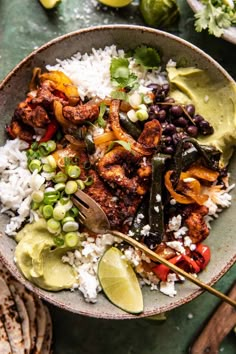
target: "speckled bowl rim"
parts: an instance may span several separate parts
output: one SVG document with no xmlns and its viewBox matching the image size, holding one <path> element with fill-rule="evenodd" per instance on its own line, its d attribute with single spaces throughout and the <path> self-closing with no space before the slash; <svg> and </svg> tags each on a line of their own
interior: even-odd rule
<svg viewBox="0 0 236 354">
<path fill-rule="evenodd" d="M 232 26 L 226 29 L 225 28 L 223 35 L 220 37 L 223 39 L 233 44 L 236 44 L 236 26 Z M 204 5 L 198 0 L 187 0 L 188 3 L 191 8 L 194 12 L 195 13 L 202 9 Z"/>
<path fill-rule="evenodd" d="M 54 45 L 56 43 L 61 42 L 71 37 L 79 35 L 86 32 L 94 32 L 109 29 L 120 29 L 120 28 L 137 31 L 138 30 L 160 35 L 170 38 L 184 45 L 197 52 L 220 70 L 225 77 L 235 85 L 235 80 L 229 75 L 225 69 L 206 53 L 191 43 L 172 34 L 159 30 L 137 25 L 118 25 L 112 25 L 94 26 L 77 30 L 55 38 L 41 46 L 32 52 L 16 65 L 2 81 L 0 84 L 0 91 L 7 84 L 10 79 L 14 77 L 23 65 L 39 53 L 43 51 L 47 48 Z M 85 316 L 106 319 L 114 319 L 118 320 L 131 319 L 144 318 L 166 312 L 185 304 L 191 301 L 201 294 L 203 290 L 196 287 L 191 294 L 176 301 L 173 297 L 173 300 L 170 304 L 164 305 L 157 310 L 154 309 L 149 311 L 145 311 L 137 316 L 128 313 L 116 314 L 114 316 L 101 313 L 102 314 L 94 314 L 91 306 L 91 311 L 85 311 L 76 309 L 72 306 L 67 305 L 57 299 L 53 299 L 39 288 L 28 281 L 23 277 L 19 271 L 15 272 L 7 258 L 2 254 L 0 254 L 0 259 L 14 276 L 27 288 L 44 300 L 62 309 Z M 213 285 L 233 266 L 236 261 L 236 253 L 233 258 L 229 260 L 224 268 L 219 271 L 217 275 L 208 282 L 208 285 Z"/>
</svg>

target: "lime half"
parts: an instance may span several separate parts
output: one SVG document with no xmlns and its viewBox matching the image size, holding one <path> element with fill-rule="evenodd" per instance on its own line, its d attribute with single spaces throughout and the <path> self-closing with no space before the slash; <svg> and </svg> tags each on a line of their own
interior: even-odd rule
<svg viewBox="0 0 236 354">
<path fill-rule="evenodd" d="M 98 277 L 104 292 L 110 301 L 115 305 L 127 312 L 137 314 L 143 312 L 143 298 L 139 283 L 136 275 L 133 269 L 129 263 L 124 259 L 121 251 L 114 247 L 110 247 L 104 254 L 99 263 L 98 270 Z"/>
<path fill-rule="evenodd" d="M 43 7 L 47 9 L 51 9 L 57 6 L 61 1 L 62 0 L 39 0 Z"/>
<path fill-rule="evenodd" d="M 114 7 L 123 7 L 128 5 L 133 1 L 131 0 L 97 0 L 101 3 L 107 6 Z"/>
</svg>

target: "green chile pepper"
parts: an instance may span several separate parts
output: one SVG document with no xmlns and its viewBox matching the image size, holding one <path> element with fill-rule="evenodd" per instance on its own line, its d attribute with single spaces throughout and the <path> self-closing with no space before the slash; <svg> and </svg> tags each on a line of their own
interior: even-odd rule
<svg viewBox="0 0 236 354">
<path fill-rule="evenodd" d="M 94 144 L 93 138 L 91 133 L 87 133 L 84 138 L 84 139 L 86 146 L 88 154 L 90 154 L 90 155 L 94 153 L 95 153 L 96 148 L 95 146 L 95 142 Z"/>
<path fill-rule="evenodd" d="M 186 170 L 193 163 L 200 159 L 202 160 L 202 164 L 209 168 L 213 170 L 219 170 L 220 151 L 213 147 L 205 145 L 200 145 L 195 139 L 191 138 L 186 138 L 178 142 L 175 154 L 171 163 L 168 167 L 169 169 L 174 170 L 174 183 L 177 184 L 180 175 L 182 171 Z M 184 144 L 189 142 L 194 146 L 183 152 Z"/>
<path fill-rule="evenodd" d="M 164 234 L 165 229 L 164 228 L 164 216 L 163 195 L 163 191 L 164 185 L 163 178 L 166 167 L 166 162 L 171 156 L 162 154 L 157 154 L 153 156 L 152 163 L 152 179 L 150 192 L 149 207 L 148 211 L 149 215 L 149 222 L 150 228 L 149 235 L 145 238 L 144 242 L 151 248 L 155 248 L 159 244 L 162 242 Z"/>
<path fill-rule="evenodd" d="M 120 118 L 120 122 L 121 126 L 125 129 L 127 133 L 133 137 L 134 139 L 138 139 L 142 131 L 136 124 L 130 121 L 130 120 L 125 113 L 121 112 L 120 112 L 119 116 Z"/>
</svg>

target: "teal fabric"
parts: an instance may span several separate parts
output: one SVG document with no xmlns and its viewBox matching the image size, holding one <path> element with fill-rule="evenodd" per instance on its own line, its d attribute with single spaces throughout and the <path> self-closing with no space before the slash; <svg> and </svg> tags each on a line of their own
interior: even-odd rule
<svg viewBox="0 0 236 354">
<path fill-rule="evenodd" d="M 87 318 L 69 313 L 49 305 L 53 319 L 54 329 L 54 353 L 59 354 L 111 354 L 174 354 L 186 353 L 203 326 L 211 315 L 220 301 L 210 294 L 205 293 L 189 303 L 168 313 L 166 321 L 156 321 L 147 319 L 118 321 Z M 127 7 L 118 10 L 105 7 L 100 5 L 94 0 L 63 0 L 58 8 L 47 12 L 37 0 L 0 0 L 0 80 L 2 80 L 15 65 L 33 50 L 51 39 L 66 33 L 93 25 L 121 23 L 127 24 L 144 24 L 139 11 L 137 0 Z M 236 79 L 236 47 L 232 44 L 217 38 L 210 37 L 207 33 L 195 33 L 193 14 L 186 1 L 179 1 L 181 17 L 177 25 L 167 30 L 198 46 L 215 59 Z M 236 265 L 214 286 L 220 291 L 227 292 L 235 279 Z M 236 352 L 236 336 L 232 331 L 221 345 L 221 351 L 225 354 L 232 354 Z"/>
</svg>

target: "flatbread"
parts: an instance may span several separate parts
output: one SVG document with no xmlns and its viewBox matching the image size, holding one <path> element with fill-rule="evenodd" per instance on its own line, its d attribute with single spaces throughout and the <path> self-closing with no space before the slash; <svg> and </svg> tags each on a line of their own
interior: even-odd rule
<svg viewBox="0 0 236 354">
<path fill-rule="evenodd" d="M 28 354 L 32 353 L 37 354 L 48 354 L 52 353 L 52 322 L 49 310 L 46 305 L 44 305 L 40 298 L 33 294 L 14 278 L 0 262 L 0 338 L 4 338 L 0 342 L 0 354 Z M 11 333 L 7 334 L 9 330 Z"/>
<path fill-rule="evenodd" d="M 8 337 L 11 348 L 11 354 L 24 354 L 24 343 L 21 325 L 19 315 L 16 309 L 15 303 L 9 288 L 5 280 L 0 276 L 0 313 L 1 319 L 4 324 L 5 329 Z"/>
<path fill-rule="evenodd" d="M 52 339 L 53 335 L 52 326 L 53 328 L 51 316 L 48 308 L 44 304 L 44 309 L 46 313 L 46 317 L 47 321 L 45 334 L 42 347 L 41 354 L 50 354 L 52 351 Z"/>
<path fill-rule="evenodd" d="M 30 328 L 30 323 L 28 313 L 25 305 L 22 299 L 17 292 L 16 287 L 10 282 L 8 285 L 15 302 L 17 311 L 19 315 L 24 343 L 25 354 L 29 354 L 31 349 L 31 345 Z"/>
<path fill-rule="evenodd" d="M 30 292 L 21 284 L 14 279 L 12 279 L 9 283 L 14 285 L 17 292 L 22 299 L 25 305 L 27 312 L 29 320 L 30 332 L 30 352 L 33 353 L 35 348 L 37 332 L 36 329 L 36 305 L 34 295 Z"/>
<path fill-rule="evenodd" d="M 45 335 L 46 334 L 47 318 L 45 310 L 45 308 L 42 302 L 39 298 L 35 296 L 36 306 L 37 311 L 36 314 L 37 335 L 36 340 L 35 350 L 35 354 L 41 354 L 41 352 Z"/>
<path fill-rule="evenodd" d="M 33 294 L 28 291 L 25 287 L 14 278 L 4 266 L 0 262 L 0 274 L 5 281 L 9 284 L 9 287 L 14 296 L 14 294 L 17 294 L 19 300 L 20 297 L 22 299 L 18 301 L 20 307 L 25 306 L 25 310 L 23 309 L 18 311 L 23 315 L 19 317 L 21 317 L 22 323 L 22 332 L 24 336 L 26 354 L 30 352 L 33 353 L 35 348 L 36 338 L 36 306 Z M 29 333 L 27 327 L 28 326 L 27 321 L 29 324 Z M 24 302 L 22 306 L 21 300 Z M 24 324 L 24 330 L 23 328 Z M 16 298 L 15 301 L 16 303 Z M 29 346 L 30 343 L 30 348 Z"/>
<path fill-rule="evenodd" d="M 8 339 L 8 337 L 3 323 L 0 319 L 0 353 L 3 354 L 11 354 L 11 349 Z"/>
</svg>

